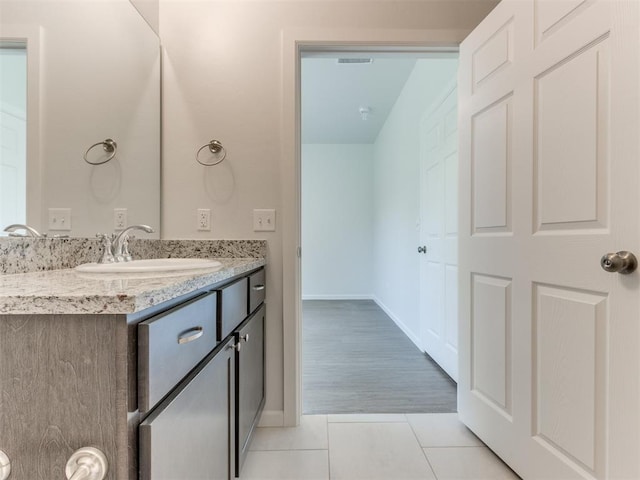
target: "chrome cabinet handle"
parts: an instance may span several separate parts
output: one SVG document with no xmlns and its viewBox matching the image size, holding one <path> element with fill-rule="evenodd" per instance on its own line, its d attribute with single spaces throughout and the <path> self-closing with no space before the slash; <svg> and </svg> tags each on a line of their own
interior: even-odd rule
<svg viewBox="0 0 640 480">
<path fill-rule="evenodd" d="M 204 333 L 203 327 L 200 326 L 193 328 L 184 332 L 178 336 L 178 344 L 185 344 L 193 341 L 201 337 Z"/>
<path fill-rule="evenodd" d="M 608 253 L 603 256 L 600 261 L 601 267 L 606 271 L 612 273 L 629 274 L 633 272 L 637 269 L 638 263 L 637 259 L 633 253 L 626 251 L 621 251 L 614 253 Z"/>
<path fill-rule="evenodd" d="M 426 254 L 427 252 L 427 247 L 425 246 L 419 246 L 418 249 L 418 253 L 422 253 Z"/>
<path fill-rule="evenodd" d="M 229 349 L 233 349 L 237 351 L 238 352 L 240 352 L 242 344 L 239 342 L 238 343 L 233 345 L 229 345 L 227 348 Z"/>
<path fill-rule="evenodd" d="M 0 450 L 0 480 L 5 480 L 9 478 L 11 471 L 11 465 L 10 461 L 8 457 L 4 451 Z"/>
<path fill-rule="evenodd" d="M 252 287 L 254 291 L 260 291 L 265 289 L 265 285 L 264 284 L 260 284 Z"/>
<path fill-rule="evenodd" d="M 247 344 L 249 341 L 249 335 L 248 333 L 244 335 L 242 335 L 241 334 L 240 339 L 245 341 Z"/>
</svg>

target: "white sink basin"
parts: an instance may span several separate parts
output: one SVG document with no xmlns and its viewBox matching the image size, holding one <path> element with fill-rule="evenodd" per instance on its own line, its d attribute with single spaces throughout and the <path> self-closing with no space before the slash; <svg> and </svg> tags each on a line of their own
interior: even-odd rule
<svg viewBox="0 0 640 480">
<path fill-rule="evenodd" d="M 219 261 L 199 258 L 166 258 L 164 259 L 149 259 L 135 260 L 128 262 L 106 263 L 102 264 L 96 263 L 87 263 L 75 267 L 76 271 L 91 273 L 129 273 L 152 272 L 165 272 L 169 271 L 173 272 L 200 269 L 219 269 L 223 266 Z"/>
</svg>

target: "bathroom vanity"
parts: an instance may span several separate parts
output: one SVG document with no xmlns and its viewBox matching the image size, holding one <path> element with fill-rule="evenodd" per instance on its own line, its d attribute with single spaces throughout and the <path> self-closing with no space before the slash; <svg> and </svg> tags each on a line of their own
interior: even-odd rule
<svg viewBox="0 0 640 480">
<path fill-rule="evenodd" d="M 148 278 L 84 275 L 70 269 L 0 276 L 0 448 L 11 462 L 10 480 L 64 479 L 67 459 L 80 447 L 95 447 L 106 455 L 109 479 L 232 479 L 239 472 L 264 403 L 264 369 L 265 281 L 264 258 L 220 259 L 223 265 L 220 270 Z"/>
</svg>

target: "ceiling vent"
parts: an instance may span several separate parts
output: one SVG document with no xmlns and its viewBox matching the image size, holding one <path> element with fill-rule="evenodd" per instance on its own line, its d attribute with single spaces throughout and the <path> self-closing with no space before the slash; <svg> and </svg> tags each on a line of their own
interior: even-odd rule
<svg viewBox="0 0 640 480">
<path fill-rule="evenodd" d="M 337 61 L 338 64 L 369 64 L 373 62 L 373 58 L 338 58 Z"/>
</svg>

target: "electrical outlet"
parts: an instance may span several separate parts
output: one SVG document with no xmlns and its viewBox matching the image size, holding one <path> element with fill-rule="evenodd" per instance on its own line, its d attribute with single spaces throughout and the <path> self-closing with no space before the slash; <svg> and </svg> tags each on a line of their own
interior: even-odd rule
<svg viewBox="0 0 640 480">
<path fill-rule="evenodd" d="M 211 220 L 210 209 L 197 209 L 197 231 L 211 231 Z"/>
<path fill-rule="evenodd" d="M 126 228 L 127 224 L 127 208 L 114 208 L 114 230 L 122 230 Z"/>
<path fill-rule="evenodd" d="M 254 231 L 276 231 L 275 219 L 276 221 L 275 215 L 276 213 L 274 209 L 254 209 L 253 214 L 253 227 Z"/>
<path fill-rule="evenodd" d="M 66 231 L 71 231 L 71 208 L 50 208 L 48 211 L 49 217 L 48 228 L 49 230 Z"/>
</svg>

